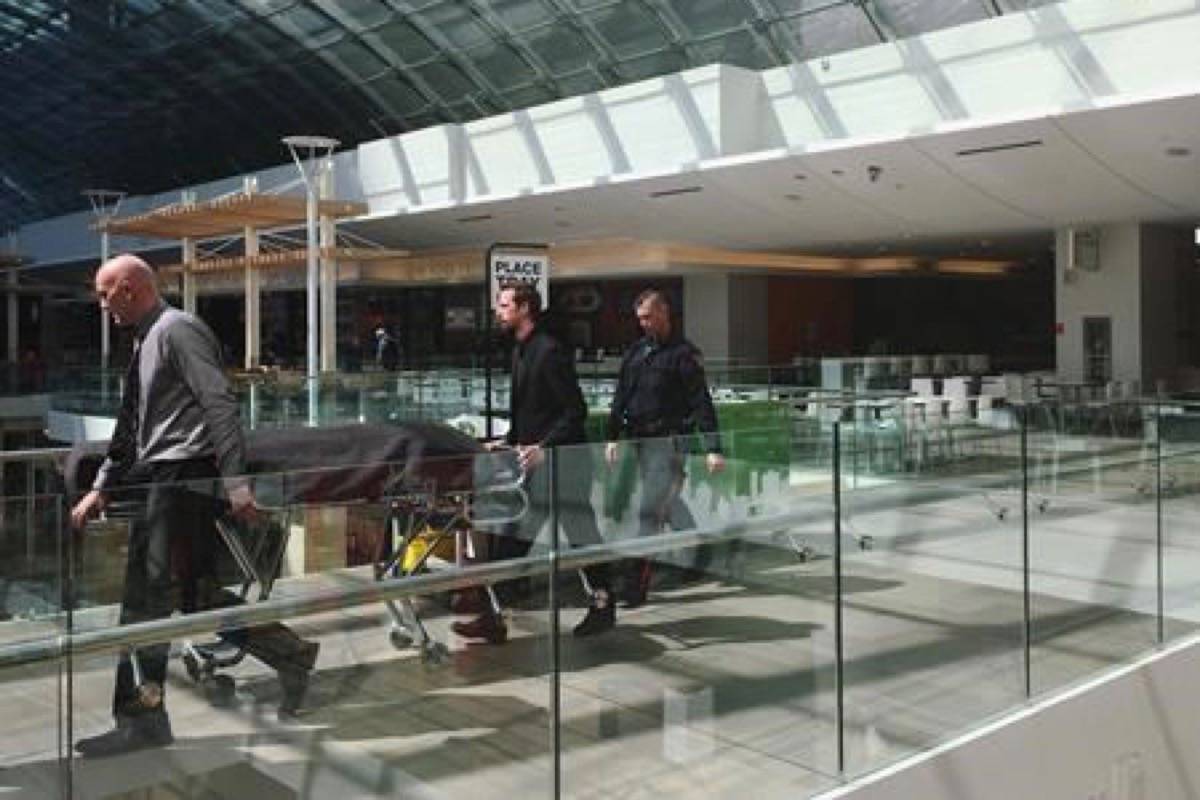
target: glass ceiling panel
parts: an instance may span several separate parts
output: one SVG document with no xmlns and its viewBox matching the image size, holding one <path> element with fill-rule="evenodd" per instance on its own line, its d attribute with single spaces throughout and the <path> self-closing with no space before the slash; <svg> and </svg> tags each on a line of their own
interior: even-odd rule
<svg viewBox="0 0 1200 800">
<path fill-rule="evenodd" d="M 623 57 L 636 57 L 664 48 L 669 42 L 660 23 L 639 4 L 632 2 L 624 2 L 587 12 L 584 17 L 604 38 L 609 48 L 617 55 Z"/>
<path fill-rule="evenodd" d="M 443 122 L 458 122 L 707 64 L 722 63 L 761 69 L 1029 8 L 1059 0 L 53 0 L 0 0 L 0 176 L 0 227 L 87 207 L 79 191 L 92 185 L 144 194 L 257 168 L 287 162 L 279 137 L 300 131 L 334 135 L 347 145 Z"/>
<path fill-rule="evenodd" d="M 926 32 L 985 19 L 989 17 L 981 0 L 944 0 L 933 5 L 926 0 L 873 0 L 883 19 L 898 37 L 907 37 Z"/>
</svg>

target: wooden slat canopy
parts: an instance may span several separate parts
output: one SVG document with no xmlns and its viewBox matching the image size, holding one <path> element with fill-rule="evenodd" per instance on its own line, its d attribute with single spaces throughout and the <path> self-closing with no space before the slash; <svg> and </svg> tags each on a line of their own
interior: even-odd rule
<svg viewBox="0 0 1200 800">
<path fill-rule="evenodd" d="M 196 273 L 231 271 L 242 271 L 249 267 L 258 269 L 300 267 L 307 265 L 307 247 L 269 252 L 250 257 L 243 255 L 202 258 L 188 265 L 176 264 L 160 267 L 159 272 L 179 272 L 187 265 Z M 338 247 L 334 248 L 321 248 L 319 252 L 321 258 L 333 259 L 343 264 L 406 258 L 410 253 L 404 250 Z"/>
<path fill-rule="evenodd" d="M 145 213 L 102 222 L 94 227 L 113 234 L 171 239 L 212 237 L 238 235 L 247 227 L 262 229 L 304 224 L 306 220 L 306 198 L 299 196 L 238 193 L 203 202 L 170 205 Z M 319 214 L 336 218 L 359 216 L 368 210 L 366 204 L 331 200 L 319 202 Z"/>
</svg>

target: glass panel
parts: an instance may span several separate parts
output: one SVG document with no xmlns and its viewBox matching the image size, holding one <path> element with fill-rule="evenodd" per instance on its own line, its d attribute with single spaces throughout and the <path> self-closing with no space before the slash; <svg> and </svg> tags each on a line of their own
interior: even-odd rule
<svg viewBox="0 0 1200 800">
<path fill-rule="evenodd" d="M 61 765 L 63 727 L 61 715 L 64 662 L 58 656 L 57 638 L 68 629 L 63 607 L 63 567 L 67 558 L 62 526 L 62 498 L 54 495 L 20 496 L 0 497 L 0 603 L 0 712 L 5 720 L 5 746 L 0 759 L 4 790 L 32 797 L 63 797 Z"/>
<path fill-rule="evenodd" d="M 490 5 L 492 13 L 499 17 L 510 31 L 522 31 L 535 26 L 542 25 L 553 19 L 555 15 L 553 9 L 548 7 L 542 0 L 491 0 Z"/>
<path fill-rule="evenodd" d="M 847 4 L 788 19 L 780 23 L 798 48 L 795 57 L 802 59 L 809 59 L 845 50 L 877 44 L 880 40 L 862 10 L 853 5 Z"/>
<path fill-rule="evenodd" d="M 392 53 L 403 62 L 409 64 L 419 63 L 437 55 L 438 51 L 433 45 L 416 27 L 406 20 L 398 20 L 379 29 L 373 35 L 377 35 Z"/>
<path fill-rule="evenodd" d="M 586 13 L 591 23 L 607 41 L 610 47 L 618 56 L 625 57 L 639 56 L 648 52 L 662 49 L 667 43 L 666 35 L 658 21 L 640 4 L 625 2 Z"/>
<path fill-rule="evenodd" d="M 334 56 L 349 70 L 360 78 L 368 78 L 386 69 L 387 64 L 365 47 L 357 42 L 349 39 L 345 39 L 328 48 L 328 52 Z"/>
<path fill-rule="evenodd" d="M 421 11 L 421 16 L 427 23 L 440 30 L 452 48 L 459 50 L 466 50 L 489 41 L 490 37 L 484 27 L 480 25 L 474 13 L 465 5 L 458 2 L 448 2 Z"/>
<path fill-rule="evenodd" d="M 229 516 L 222 489 L 212 481 L 155 484 L 144 492 L 130 490 L 123 527 L 133 546 L 167 531 L 176 594 L 140 594 L 136 568 L 120 586 L 124 616 L 161 617 L 179 600 L 195 612 L 149 623 L 178 630 L 163 670 L 160 639 L 134 625 L 115 627 L 118 602 L 97 605 L 89 614 L 92 646 L 76 658 L 73 710 L 77 743 L 111 729 L 115 654 L 132 647 L 117 675 L 124 692 L 118 717 L 151 747 L 119 761 L 77 761 L 75 778 L 105 797 L 148 796 L 368 796 L 547 796 L 551 783 L 549 603 L 546 594 L 548 561 L 508 545 L 507 522 L 524 517 L 536 504 L 510 464 L 486 455 L 475 441 L 433 425 L 390 429 L 344 429 L 322 439 L 311 430 L 254 435 L 249 442 L 249 461 L 259 513 L 250 523 Z M 495 583 L 498 566 L 520 580 L 498 582 L 504 617 L 497 618 L 484 582 Z M 309 461 L 343 466 L 277 473 L 259 467 Z M 161 682 L 165 673 L 165 697 L 132 688 Z M 407 457 L 358 463 L 365 451 Z M 174 523 L 164 530 L 154 523 L 167 517 Z M 169 730 L 158 707 L 169 707 Z M 484 611 L 490 628 L 475 621 Z"/>
<path fill-rule="evenodd" d="M 1155 507 L 1137 487 L 1150 485 L 1155 456 L 1141 436 L 1103 435 L 1110 430 L 1107 417 L 1122 412 L 1121 407 L 1105 403 L 1062 403 L 1030 406 L 1029 461 L 1030 490 L 1028 518 L 1030 544 L 1032 653 L 1031 674 L 1033 691 L 1038 693 L 1057 688 L 1132 658 L 1154 646 L 1157 634 L 1157 527 Z"/>
<path fill-rule="evenodd" d="M 388 5 L 380 0 L 326 0 L 332 5 L 351 17 L 360 25 L 364 27 L 371 27 L 378 24 L 392 14 Z"/>
<path fill-rule="evenodd" d="M 1200 483 L 1200 408 L 1193 403 L 1164 402 L 1145 407 L 1147 443 L 1153 447 L 1161 446 L 1161 456 L 1145 474 L 1145 484 L 1138 488 L 1146 503 L 1161 501 L 1163 548 L 1164 637 L 1170 640 L 1192 633 L 1200 622 L 1197 600 L 1200 596 L 1196 586 L 1200 568 L 1195 562 L 1198 534 L 1195 522 L 1200 511 L 1200 496 L 1195 492 Z"/>
<path fill-rule="evenodd" d="M 728 0 L 665 0 L 677 17 L 683 21 L 692 37 L 701 37 L 717 34 L 734 32 L 755 19 L 755 14 L 751 3 L 739 2 L 728 2 Z"/>
<path fill-rule="evenodd" d="M 1024 699 L 1022 562 L 1020 515 L 1014 508 L 1019 469 L 1019 436 L 966 419 L 920 419 L 910 424 L 880 452 L 873 436 L 875 421 L 861 419 L 862 406 L 855 405 L 855 419 L 841 423 L 842 515 L 846 771 L 854 776 L 929 747 L 1021 703 Z M 885 454 L 902 468 L 872 469 L 873 460 Z"/>
<path fill-rule="evenodd" d="M 926 0 L 872 0 L 883 18 L 898 37 L 909 37 L 944 28 L 989 18 L 981 0 L 940 0 L 932 4 Z"/>
<path fill-rule="evenodd" d="M 550 70 L 556 74 L 578 70 L 595 61 L 597 57 L 587 40 L 575 30 L 565 25 L 556 25 L 537 30 L 526 34 L 526 40 L 531 48 L 548 64 Z"/>
<path fill-rule="evenodd" d="M 536 75 L 514 49 L 506 45 L 497 43 L 470 52 L 470 56 L 481 73 L 486 76 L 489 83 L 498 89 L 505 90 L 528 83 L 536 79 Z M 515 107 L 525 107 L 524 102 Z"/>
<path fill-rule="evenodd" d="M 726 467 L 711 475 L 694 441 L 668 438 L 621 442 L 611 466 L 601 445 L 557 449 L 562 534 L 561 691 L 563 795 L 734 796 L 752 785 L 756 796 L 799 796 L 832 786 L 836 772 L 831 561 L 804 547 L 807 533 L 826 541 L 831 512 L 827 473 L 824 487 L 794 485 L 786 444 L 781 459 L 763 455 L 763 443 L 773 438 L 789 441 L 788 430 L 725 432 Z M 607 586 L 619 604 L 613 630 L 588 630 L 600 613 L 586 591 Z M 595 560 L 584 579 L 571 568 L 571 556 L 588 552 Z M 603 544 L 587 547 L 589 519 L 599 520 Z"/>
</svg>

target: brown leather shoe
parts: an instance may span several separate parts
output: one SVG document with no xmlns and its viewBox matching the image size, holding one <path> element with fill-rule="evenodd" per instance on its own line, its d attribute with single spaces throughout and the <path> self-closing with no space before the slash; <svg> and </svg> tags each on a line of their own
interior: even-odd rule
<svg viewBox="0 0 1200 800">
<path fill-rule="evenodd" d="M 493 613 L 487 612 L 468 622 L 454 622 L 451 627 L 454 632 L 460 636 L 470 639 L 483 639 L 489 643 L 498 645 L 506 642 L 508 635 L 507 628 L 501 617 Z"/>
</svg>

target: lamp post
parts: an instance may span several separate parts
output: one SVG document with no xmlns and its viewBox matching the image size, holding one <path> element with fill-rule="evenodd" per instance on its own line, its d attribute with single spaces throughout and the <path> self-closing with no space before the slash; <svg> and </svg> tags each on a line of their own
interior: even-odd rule
<svg viewBox="0 0 1200 800">
<path fill-rule="evenodd" d="M 90 201 L 94 218 L 100 234 L 100 263 L 105 263 L 110 257 L 110 234 L 107 226 L 117 215 L 120 205 L 125 196 L 125 192 L 100 189 L 87 189 L 82 192 Z M 101 309 L 101 370 L 107 370 L 110 364 L 111 344 L 111 333 L 109 315 Z M 108 381 L 102 377 L 102 385 L 106 385 Z"/>
<path fill-rule="evenodd" d="M 306 286 L 307 314 L 306 375 L 308 385 L 309 425 L 315 427 L 318 423 L 318 365 L 319 353 L 318 282 L 319 278 L 318 209 L 318 195 L 321 177 L 331 166 L 331 154 L 340 142 L 333 138 L 318 136 L 298 135 L 285 137 L 282 141 L 287 147 L 299 170 L 307 191 L 307 275 Z"/>
</svg>

